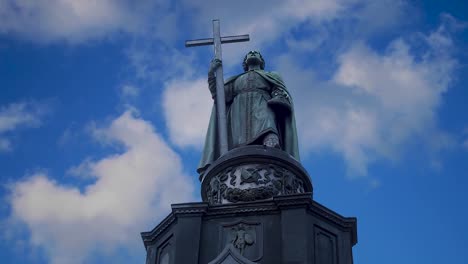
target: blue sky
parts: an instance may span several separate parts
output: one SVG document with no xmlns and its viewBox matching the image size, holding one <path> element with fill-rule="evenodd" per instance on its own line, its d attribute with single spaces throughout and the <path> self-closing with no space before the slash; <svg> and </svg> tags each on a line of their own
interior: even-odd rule
<svg viewBox="0 0 468 264">
<path fill-rule="evenodd" d="M 466 80 L 468 73 L 468 5 L 462 1 L 409 1 L 333 0 L 255 1 L 146 1 L 107 0 L 97 1 L 50 0 L 46 1 L 0 0 L 0 199 L 0 259 L 6 263 L 143 263 L 146 255 L 138 232 L 150 230 L 169 213 L 170 203 L 200 201 L 196 170 L 212 103 L 206 83 L 206 74 L 212 55 L 212 47 L 184 48 L 184 40 L 210 37 L 212 18 L 220 18 L 222 35 L 250 34 L 251 42 L 223 45 L 225 77 L 241 72 L 241 60 L 247 51 L 258 48 L 266 59 L 266 69 L 280 72 L 293 96 L 300 141 L 301 160 L 311 176 L 314 187 L 314 199 L 340 214 L 358 217 L 358 243 L 353 250 L 355 263 L 468 263 L 468 233 L 464 227 L 468 211 L 468 114 Z"/>
</svg>

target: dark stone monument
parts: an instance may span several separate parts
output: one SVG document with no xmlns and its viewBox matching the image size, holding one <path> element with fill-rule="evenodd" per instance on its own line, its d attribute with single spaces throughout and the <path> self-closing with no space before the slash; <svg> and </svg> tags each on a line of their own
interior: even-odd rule
<svg viewBox="0 0 468 264">
<path fill-rule="evenodd" d="M 186 46 L 215 45 L 215 58 L 212 62 L 208 75 L 209 87 L 215 102 L 217 112 L 213 110 L 202 157 L 198 170 L 200 174 L 202 202 L 179 204 L 172 204 L 172 213 L 151 231 L 141 233 L 147 254 L 146 264 L 233 264 L 237 263 L 290 264 L 296 263 L 327 264 L 353 264 L 352 248 L 357 242 L 356 218 L 344 217 L 321 205 L 312 199 L 313 188 L 309 175 L 299 161 L 293 102 L 279 74 L 264 71 L 265 62 L 260 53 L 255 51 L 248 52 L 243 63 L 244 73 L 233 77 L 224 82 L 222 77 L 221 44 L 248 40 L 248 36 L 219 37 L 219 21 L 214 20 L 214 38 L 186 42 Z"/>
</svg>

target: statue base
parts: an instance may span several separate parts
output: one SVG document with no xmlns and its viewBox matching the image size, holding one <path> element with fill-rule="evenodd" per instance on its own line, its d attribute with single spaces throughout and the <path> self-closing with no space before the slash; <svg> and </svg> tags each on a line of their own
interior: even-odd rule
<svg viewBox="0 0 468 264">
<path fill-rule="evenodd" d="M 147 264 L 222 264 L 249 263 L 278 264 L 282 263 L 353 264 L 352 248 L 357 242 L 356 219 L 343 217 L 312 200 L 312 185 L 309 175 L 299 162 L 282 150 L 263 146 L 245 146 L 230 151 L 215 161 L 201 176 L 201 193 L 203 202 L 172 205 L 172 213 L 150 232 L 143 232 L 142 237 L 147 253 Z"/>
<path fill-rule="evenodd" d="M 302 263 L 327 264 L 353 264 L 352 248 L 357 242 L 357 235 L 356 218 L 345 218 L 312 200 L 310 193 L 279 196 L 274 197 L 270 200 L 217 205 L 211 205 L 207 202 L 178 204 L 172 205 L 172 213 L 150 232 L 143 232 L 142 237 L 147 253 L 147 264 L 183 264 L 260 263 L 269 264 Z"/>
<path fill-rule="evenodd" d="M 271 199 L 275 196 L 303 193 L 313 193 L 313 187 L 307 172 L 298 161 L 285 152 L 279 149 L 258 145 L 250 145 L 237 148 L 230 151 L 218 159 L 200 176 L 202 200 L 212 205 L 254 201 Z"/>
</svg>

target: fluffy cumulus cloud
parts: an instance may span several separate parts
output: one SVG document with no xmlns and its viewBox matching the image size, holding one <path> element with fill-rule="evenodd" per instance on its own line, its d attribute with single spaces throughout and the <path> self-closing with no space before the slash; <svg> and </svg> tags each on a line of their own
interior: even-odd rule
<svg viewBox="0 0 468 264">
<path fill-rule="evenodd" d="M 30 232 L 30 241 L 32 245 L 43 248 L 49 257 L 51 263 L 86 263 L 94 254 L 111 255 L 122 249 L 131 250 L 140 245 L 138 234 L 143 229 L 150 228 L 163 216 L 167 214 L 171 203 L 193 201 L 193 187 L 189 178 L 183 172 L 180 158 L 155 131 L 147 121 L 137 118 L 133 112 L 128 111 L 111 122 L 109 126 L 95 129 L 94 134 L 103 142 L 122 145 L 125 150 L 121 153 L 116 153 L 95 161 L 86 160 L 74 169 L 74 174 L 86 173 L 88 177 L 92 177 L 95 181 L 81 190 L 72 186 L 63 185 L 42 173 L 35 174 L 13 185 L 11 198 L 12 218 L 14 222 L 24 224 Z"/>
<path fill-rule="evenodd" d="M 424 51 L 419 55 L 412 54 L 413 43 L 402 39 L 393 40 L 383 52 L 378 52 L 362 42 L 354 44 L 337 58 L 337 69 L 332 78 L 325 81 L 314 78 L 313 69 L 300 69 L 291 57 L 285 56 L 280 59 L 280 63 L 295 96 L 299 130 L 305 152 L 328 148 L 342 155 L 347 163 L 352 175 L 365 175 L 369 164 L 378 159 L 385 158 L 395 160 L 402 146 L 410 140 L 434 140 L 441 139 L 435 119 L 437 108 L 441 102 L 443 93 L 447 91 L 451 83 L 456 64 L 455 60 L 448 51 L 453 49 L 450 34 L 443 23 L 438 29 L 426 36 L 420 35 L 418 46 L 425 45 Z"/>
<path fill-rule="evenodd" d="M 15 132 L 19 129 L 26 127 L 36 127 L 41 125 L 41 120 L 45 113 L 48 112 L 46 106 L 42 104 L 31 102 L 21 102 L 19 103 L 12 103 L 8 105 L 0 107 L 0 151 L 7 151 L 12 149 L 12 143 L 10 138 L 11 134 Z"/>
<path fill-rule="evenodd" d="M 163 108 L 167 127 L 170 133 L 170 137 L 172 142 L 181 147 L 191 146 L 199 149 L 203 144 L 213 103 L 210 93 L 207 86 L 207 81 L 204 79 L 197 79 L 199 80 L 189 81 L 177 80 L 167 83 L 163 96 Z"/>
<path fill-rule="evenodd" d="M 114 32 L 138 32 L 144 20 L 146 13 L 153 5 L 150 1 L 138 1 L 134 3 L 130 1 L 118 0 L 83 0 L 79 1 L 69 0 L 41 0 L 37 1 L 19 0 L 0 0 L 0 33 L 12 34 L 36 41 L 44 41 L 65 40 L 71 42 L 79 42 L 104 36 Z"/>
</svg>

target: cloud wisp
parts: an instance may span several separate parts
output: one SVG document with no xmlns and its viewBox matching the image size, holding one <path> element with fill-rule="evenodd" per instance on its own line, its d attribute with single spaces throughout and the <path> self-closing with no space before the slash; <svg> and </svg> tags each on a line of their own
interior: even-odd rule
<svg viewBox="0 0 468 264">
<path fill-rule="evenodd" d="M 109 256 L 118 253 L 117 249 L 125 248 L 130 251 L 134 250 L 140 239 L 138 235 L 142 229 L 151 228 L 154 222 L 167 214 L 171 203 L 193 201 L 193 186 L 188 176 L 184 174 L 180 158 L 154 130 L 150 123 L 135 116 L 133 112 L 127 111 L 111 122 L 109 126 L 97 129 L 95 135 L 104 142 L 118 144 L 124 147 L 124 152 L 108 156 L 96 161 L 85 160 L 80 170 L 73 171 L 80 174 L 86 166 L 86 177 L 93 177 L 95 182 L 87 186 L 81 192 L 77 187 L 64 186 L 43 173 L 34 174 L 12 186 L 11 203 L 13 222 L 25 225 L 30 234 L 30 243 L 45 250 L 52 263 L 82 263 L 92 258 L 94 253 Z"/>
<path fill-rule="evenodd" d="M 20 102 L 18 103 L 12 103 L 6 106 L 0 107 L 0 152 L 4 151 L 8 151 L 12 150 L 13 146 L 10 138 L 11 133 L 15 132 L 19 129 L 29 127 L 37 127 L 41 125 L 43 116 L 49 111 L 46 106 L 42 104 L 33 102 Z"/>
</svg>

